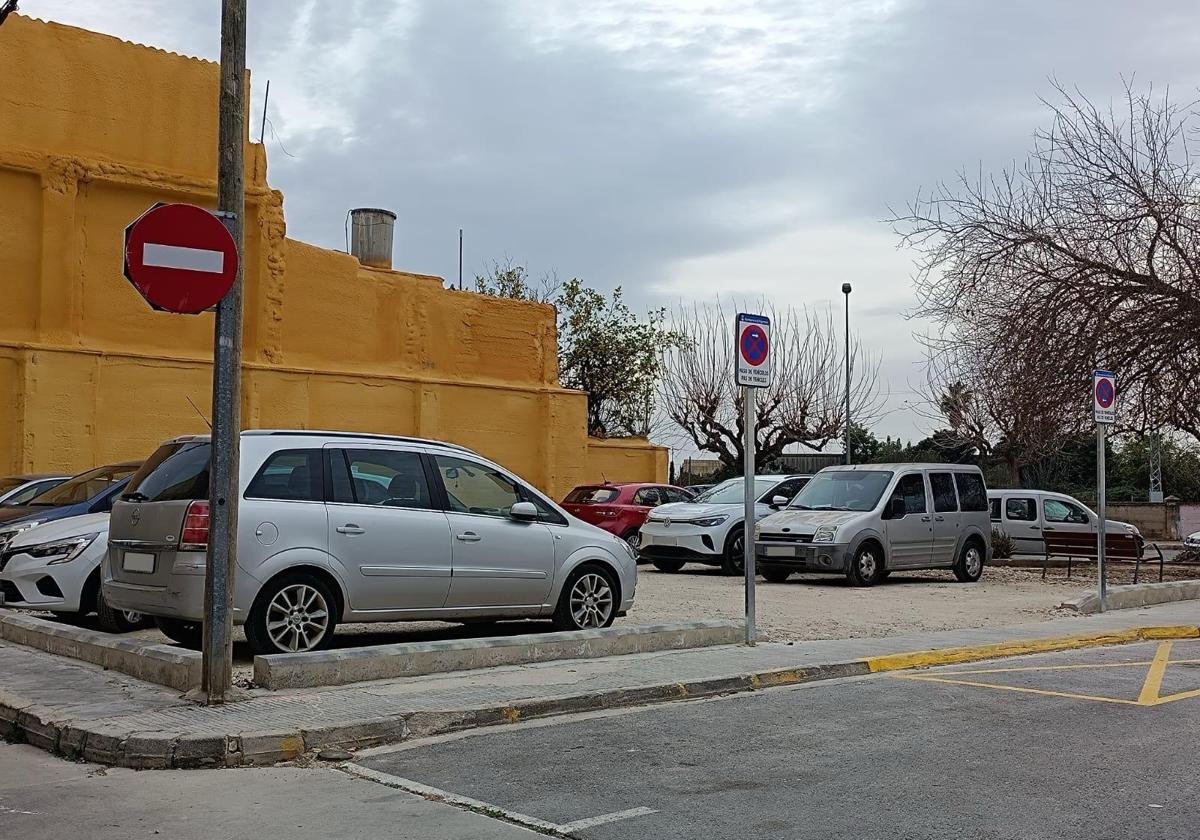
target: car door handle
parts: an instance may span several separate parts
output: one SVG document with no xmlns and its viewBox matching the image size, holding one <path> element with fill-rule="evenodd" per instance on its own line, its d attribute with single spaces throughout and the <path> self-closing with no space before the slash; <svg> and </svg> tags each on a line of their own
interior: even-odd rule
<svg viewBox="0 0 1200 840">
<path fill-rule="evenodd" d="M 349 523 L 337 527 L 336 530 L 339 533 L 349 535 L 359 535 L 365 533 L 365 529 L 353 523 Z"/>
<path fill-rule="evenodd" d="M 1043 529 L 1047 531 L 1052 531 L 1056 530 L 1054 527 L 1048 526 Z"/>
<path fill-rule="evenodd" d="M 1030 526 L 1031 531 L 1032 530 L 1041 530 L 1040 526 L 1032 525 L 1034 526 Z M 1048 528 L 1047 530 L 1053 530 L 1052 528 Z"/>
<path fill-rule="evenodd" d="M 929 516 L 922 516 L 920 521 L 926 522 L 930 522 L 932 518 Z"/>
<path fill-rule="evenodd" d="M 465 532 L 460 534 L 456 534 L 455 538 L 460 541 L 467 542 L 477 542 L 481 540 L 481 537 L 477 534 L 473 532 Z"/>
<path fill-rule="evenodd" d="M 934 517 L 935 521 L 942 522 L 940 521 L 945 521 L 945 517 L 939 515 Z"/>
</svg>

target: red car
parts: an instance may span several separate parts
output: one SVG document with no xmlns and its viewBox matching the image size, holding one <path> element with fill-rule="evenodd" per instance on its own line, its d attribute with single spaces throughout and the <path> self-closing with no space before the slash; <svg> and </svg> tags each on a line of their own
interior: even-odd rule
<svg viewBox="0 0 1200 840">
<path fill-rule="evenodd" d="M 574 516 L 626 540 L 635 550 L 638 546 L 640 529 L 651 509 L 665 503 L 692 501 L 693 495 L 688 490 L 668 485 L 641 483 L 607 483 L 596 485 L 581 485 L 570 492 L 561 505 Z"/>
</svg>

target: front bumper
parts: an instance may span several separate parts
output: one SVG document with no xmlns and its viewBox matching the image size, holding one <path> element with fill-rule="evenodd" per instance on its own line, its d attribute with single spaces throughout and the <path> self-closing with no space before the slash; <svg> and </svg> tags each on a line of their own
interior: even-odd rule
<svg viewBox="0 0 1200 840">
<path fill-rule="evenodd" d="M 844 573 L 847 569 L 848 546 L 828 543 L 791 543 L 775 541 L 760 541 L 755 544 L 756 563 L 759 567 L 770 566 L 785 568 L 800 572 L 829 573 Z"/>
<path fill-rule="evenodd" d="M 705 528 L 689 523 L 673 523 L 669 525 L 648 519 L 640 531 L 639 555 L 644 560 L 667 559 L 714 564 L 720 564 L 723 547 L 715 528 Z"/>
<path fill-rule="evenodd" d="M 90 564 L 81 556 L 70 562 L 56 565 L 47 565 L 47 560 L 18 554 L 12 557 L 5 565 L 0 577 L 0 605 L 16 609 L 47 610 L 58 612 L 77 612 L 81 610 L 82 591 L 88 575 L 95 568 L 94 563 Z"/>
</svg>

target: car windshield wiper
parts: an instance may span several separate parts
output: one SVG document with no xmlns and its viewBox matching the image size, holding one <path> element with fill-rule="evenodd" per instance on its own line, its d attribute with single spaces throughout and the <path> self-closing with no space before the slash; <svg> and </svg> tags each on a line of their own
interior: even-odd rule
<svg viewBox="0 0 1200 840">
<path fill-rule="evenodd" d="M 852 509 L 845 507 L 830 505 L 819 505 L 810 509 L 815 510 L 842 511 L 849 511 Z"/>
<path fill-rule="evenodd" d="M 813 510 L 810 506 L 803 504 L 792 504 L 787 506 L 789 509 L 804 510 Z"/>
<path fill-rule="evenodd" d="M 149 501 L 150 499 L 147 495 L 137 491 L 126 493 L 121 495 L 121 500 L 139 503 Z"/>
</svg>

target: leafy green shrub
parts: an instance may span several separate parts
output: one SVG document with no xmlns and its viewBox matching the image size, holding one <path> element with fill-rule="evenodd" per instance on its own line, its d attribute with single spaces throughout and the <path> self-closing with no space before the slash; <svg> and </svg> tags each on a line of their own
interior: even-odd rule
<svg viewBox="0 0 1200 840">
<path fill-rule="evenodd" d="M 1014 545 L 1012 539 L 999 529 L 993 528 L 991 535 L 992 551 L 992 555 L 994 559 L 1006 559 L 1011 557 L 1014 551 Z"/>
</svg>

